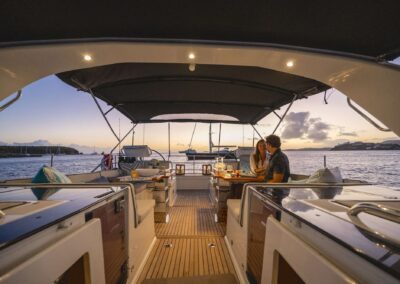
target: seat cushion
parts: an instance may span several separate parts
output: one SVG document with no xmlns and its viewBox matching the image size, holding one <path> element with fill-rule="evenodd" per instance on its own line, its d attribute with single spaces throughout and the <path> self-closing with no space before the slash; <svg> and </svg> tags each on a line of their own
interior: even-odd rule
<svg viewBox="0 0 400 284">
<path fill-rule="evenodd" d="M 230 211 L 237 221 L 238 222 L 240 222 L 240 207 L 241 199 L 228 199 L 227 202 L 227 206 L 229 211 Z"/>
<path fill-rule="evenodd" d="M 150 213 L 154 211 L 155 204 L 155 200 L 153 199 L 145 199 L 141 200 L 136 200 L 137 206 L 138 222 L 141 223 Z"/>
</svg>

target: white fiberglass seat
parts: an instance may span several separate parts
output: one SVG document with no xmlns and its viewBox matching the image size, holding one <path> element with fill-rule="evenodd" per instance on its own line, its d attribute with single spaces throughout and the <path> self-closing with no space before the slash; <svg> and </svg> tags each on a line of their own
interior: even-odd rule
<svg viewBox="0 0 400 284">
<path fill-rule="evenodd" d="M 242 199 L 227 199 L 227 206 L 228 207 L 227 214 L 227 222 L 226 237 L 228 241 L 228 246 L 233 254 L 236 261 L 239 269 L 238 273 L 240 274 L 239 278 L 246 279 L 247 246 L 247 229 L 248 225 L 247 216 L 247 211 L 248 205 L 246 200 L 248 195 L 243 192 L 242 195 Z"/>
</svg>

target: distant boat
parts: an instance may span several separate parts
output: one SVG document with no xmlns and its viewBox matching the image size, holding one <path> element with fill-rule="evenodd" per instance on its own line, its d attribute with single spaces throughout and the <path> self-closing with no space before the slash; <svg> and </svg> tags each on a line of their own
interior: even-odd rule
<svg viewBox="0 0 400 284">
<path fill-rule="evenodd" d="M 26 154 L 26 157 L 41 157 L 44 155 L 40 154 Z"/>
<path fill-rule="evenodd" d="M 92 155 L 98 155 L 100 154 L 96 152 L 96 148 L 94 146 L 93 152 L 89 154 Z"/>
<path fill-rule="evenodd" d="M 222 157 L 226 159 L 236 159 L 236 156 L 234 152 L 229 150 L 230 149 L 226 148 L 224 149 L 219 151 L 209 152 L 200 152 L 200 153 L 195 151 L 193 152 L 187 152 L 186 155 L 188 160 L 212 160 L 218 157 Z"/>
<path fill-rule="evenodd" d="M 181 151 L 179 151 L 179 153 L 192 154 L 198 153 L 197 152 L 196 150 L 191 148 L 192 143 L 194 135 L 196 129 L 197 123 L 195 123 L 194 126 L 194 128 L 192 133 L 190 142 L 188 146 L 188 149 Z"/>
<path fill-rule="evenodd" d="M 219 146 L 215 146 L 212 141 L 212 139 L 211 124 L 210 123 L 209 130 L 209 152 L 198 152 L 195 150 L 190 148 L 184 151 L 180 151 L 180 153 L 186 153 L 187 159 L 190 160 L 212 160 L 218 157 L 222 157 L 228 159 L 236 159 L 236 154 L 228 148 L 233 147 L 237 147 L 232 145 L 226 146 L 221 145 Z M 213 148 L 218 148 L 218 150 L 216 151 L 212 151 Z M 193 137 L 194 132 L 193 130 L 192 139 Z M 223 147 L 223 149 L 219 149 Z"/>
<path fill-rule="evenodd" d="M 189 154 L 193 153 L 197 153 L 198 152 L 194 149 L 192 149 L 191 148 L 184 150 L 178 152 L 180 153 L 184 153 L 186 154 L 191 153 Z"/>
</svg>

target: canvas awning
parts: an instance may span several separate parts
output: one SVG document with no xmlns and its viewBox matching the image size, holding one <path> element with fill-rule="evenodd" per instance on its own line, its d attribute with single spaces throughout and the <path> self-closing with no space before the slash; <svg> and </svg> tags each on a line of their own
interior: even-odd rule
<svg viewBox="0 0 400 284">
<path fill-rule="evenodd" d="M 220 121 L 230 123 L 254 124 L 271 112 L 292 101 L 296 94 L 298 100 L 328 89 L 327 85 L 307 78 L 257 67 L 209 65 L 197 65 L 194 72 L 189 71 L 187 64 L 137 63 L 122 63 L 65 72 L 56 75 L 68 84 L 82 90 L 88 91 L 117 109 L 134 122 L 141 123 L 146 123 L 172 121 L 194 121 L 211 122 Z M 194 114 L 186 118 L 180 114 Z M 208 116 L 199 114 L 209 114 Z"/>
</svg>

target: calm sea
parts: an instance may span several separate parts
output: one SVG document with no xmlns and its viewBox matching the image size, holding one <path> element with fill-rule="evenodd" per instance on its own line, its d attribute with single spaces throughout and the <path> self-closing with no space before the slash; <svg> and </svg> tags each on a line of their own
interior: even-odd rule
<svg viewBox="0 0 400 284">
<path fill-rule="evenodd" d="M 289 158 L 292 173 L 305 174 L 310 174 L 323 167 L 324 154 L 326 157 L 328 167 L 339 167 L 343 177 L 364 180 L 369 182 L 381 184 L 393 188 L 400 189 L 400 177 L 399 173 L 400 165 L 400 151 L 286 151 Z M 42 156 L 44 157 L 24 158 L 8 158 L 0 159 L 0 180 L 30 177 L 34 176 L 38 169 L 45 164 L 50 165 L 50 156 Z M 94 169 L 99 163 L 101 159 L 101 155 L 79 155 L 75 156 L 54 156 L 54 167 L 67 174 L 88 172 Z M 183 154 L 179 155 L 174 154 L 172 161 L 179 162 L 187 161 Z"/>
</svg>

